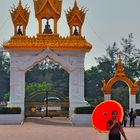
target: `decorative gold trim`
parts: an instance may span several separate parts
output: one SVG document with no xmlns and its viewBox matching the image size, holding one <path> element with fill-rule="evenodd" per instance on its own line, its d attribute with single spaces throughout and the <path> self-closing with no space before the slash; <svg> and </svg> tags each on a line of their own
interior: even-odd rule
<svg viewBox="0 0 140 140">
<path fill-rule="evenodd" d="M 124 68 L 123 68 L 121 55 L 119 55 L 118 61 L 118 65 L 116 71 L 116 72 L 113 78 L 112 78 L 107 82 L 104 80 L 102 80 L 103 85 L 102 90 L 104 93 L 105 94 L 109 94 L 111 93 L 111 89 L 114 83 L 119 82 L 117 81 L 121 81 L 127 84 L 130 89 L 130 94 L 132 95 L 136 95 L 139 89 L 138 82 L 140 81 L 138 80 L 133 83 L 129 78 L 128 79 L 124 71 Z"/>
</svg>

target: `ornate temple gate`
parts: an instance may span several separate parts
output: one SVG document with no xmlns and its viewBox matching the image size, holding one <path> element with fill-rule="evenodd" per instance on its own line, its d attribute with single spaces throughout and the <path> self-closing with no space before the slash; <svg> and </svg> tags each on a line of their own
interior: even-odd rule
<svg viewBox="0 0 140 140">
<path fill-rule="evenodd" d="M 113 85 L 114 84 L 118 81 L 121 81 L 127 84 L 129 88 L 129 109 L 131 108 L 135 109 L 139 109 L 140 108 L 140 104 L 136 104 L 136 94 L 138 93 L 139 89 L 139 88 L 138 84 L 139 80 L 137 80 L 133 83 L 129 78 L 127 78 L 126 74 L 125 74 L 123 66 L 122 61 L 121 55 L 119 55 L 118 61 L 118 65 L 116 70 L 116 74 L 115 72 L 113 79 L 112 77 L 106 84 L 106 81 L 104 80 L 102 81 L 103 85 L 102 91 L 104 92 L 104 99 L 106 100 L 110 100 L 111 98 L 111 89 Z"/>
<path fill-rule="evenodd" d="M 37 92 L 30 95 L 31 96 L 26 97 L 25 102 L 25 117 L 68 117 L 69 115 L 69 103 L 68 99 L 66 99 L 64 95 L 61 94 L 56 92 L 57 91 L 35 91 Z M 43 98 L 43 100 L 35 101 L 34 102 L 34 97 L 38 96 L 36 95 L 44 95 Z M 54 96 L 49 96 L 49 95 L 53 95 Z"/>
<path fill-rule="evenodd" d="M 34 0 L 35 15 L 38 21 L 38 35 L 29 38 L 26 34 L 26 29 L 28 22 L 30 13 L 28 8 L 22 6 L 21 0 L 19 0 L 19 3 L 17 7 L 13 7 L 10 12 L 12 19 L 14 27 L 14 34 L 9 41 L 4 44 L 4 48 L 9 52 L 10 56 L 10 100 L 8 104 L 10 106 L 20 106 L 22 110 L 23 121 L 24 120 L 25 98 L 25 72 L 30 69 L 35 65 L 47 57 L 62 66 L 62 68 L 66 70 L 69 74 L 69 110 L 70 118 L 73 113 L 75 107 L 82 106 L 86 106 L 84 95 L 84 64 L 85 54 L 91 50 L 92 46 L 82 35 L 82 26 L 84 22 L 86 12 L 83 7 L 80 9 L 77 4 L 76 0 L 72 9 L 67 10 L 66 15 L 67 20 L 70 30 L 70 35 L 67 37 L 61 37 L 57 32 L 57 23 L 61 15 L 62 0 Z M 54 23 L 54 30 L 51 30 L 49 23 L 49 19 L 53 19 Z M 46 19 L 46 25 L 44 31 L 42 29 L 42 19 Z"/>
</svg>

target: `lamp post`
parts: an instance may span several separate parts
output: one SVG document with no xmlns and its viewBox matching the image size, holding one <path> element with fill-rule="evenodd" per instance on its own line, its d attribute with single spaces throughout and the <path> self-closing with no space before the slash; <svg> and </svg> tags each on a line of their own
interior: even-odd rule
<svg viewBox="0 0 140 140">
<path fill-rule="evenodd" d="M 46 118 L 48 115 L 48 91 L 46 91 Z"/>
</svg>

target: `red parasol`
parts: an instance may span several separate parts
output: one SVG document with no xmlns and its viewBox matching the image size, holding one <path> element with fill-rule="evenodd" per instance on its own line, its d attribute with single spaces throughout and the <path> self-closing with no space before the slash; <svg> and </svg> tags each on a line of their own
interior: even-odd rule
<svg viewBox="0 0 140 140">
<path fill-rule="evenodd" d="M 111 119 L 111 115 L 113 111 L 117 111 L 118 113 L 118 121 L 122 122 L 123 116 L 124 115 L 122 106 L 120 105 L 121 104 L 113 100 L 108 100 L 106 101 L 105 101 L 96 106 L 96 107 L 93 112 L 92 115 L 92 123 L 93 127 L 99 131 L 100 132 L 107 132 L 106 127 L 107 121 Z"/>
</svg>

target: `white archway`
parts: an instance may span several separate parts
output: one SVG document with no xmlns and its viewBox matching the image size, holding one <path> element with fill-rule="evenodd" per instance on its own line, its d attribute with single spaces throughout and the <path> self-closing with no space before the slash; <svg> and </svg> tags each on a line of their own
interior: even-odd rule
<svg viewBox="0 0 140 140">
<path fill-rule="evenodd" d="M 69 89 L 70 113 L 69 111 L 70 117 L 73 112 L 74 112 L 74 108 L 80 106 L 86 106 L 84 98 L 84 62 L 85 52 L 77 51 L 53 51 L 48 48 L 40 52 L 38 51 L 21 51 L 13 50 L 9 51 L 10 55 L 10 100 L 8 104 L 9 105 L 20 106 L 22 109 L 22 113 L 24 117 L 24 109 L 25 89 L 25 72 L 39 62 L 47 57 L 48 57 L 62 66 L 69 74 Z"/>
<path fill-rule="evenodd" d="M 102 81 L 103 85 L 102 91 L 104 92 L 104 100 L 110 100 L 111 98 L 111 89 L 113 85 L 114 84 L 119 81 L 121 81 L 128 85 L 129 89 L 129 108 L 139 109 L 140 108 L 140 104 L 136 104 L 136 95 L 139 89 L 138 84 L 139 80 L 137 80 L 133 83 L 126 75 L 124 71 L 124 69 L 122 63 L 122 59 L 120 55 L 119 56 L 118 61 L 118 65 L 116 69 L 116 72 L 112 78 L 107 82 L 104 80 Z"/>
<path fill-rule="evenodd" d="M 20 106 L 22 110 L 22 116 L 24 116 L 24 109 L 25 87 L 25 72 L 32 67 L 37 63 L 38 63 L 45 58 L 48 57 L 62 66 L 69 74 L 69 88 L 70 112 L 70 116 L 74 111 L 74 107 L 85 106 L 86 104 L 84 100 L 84 62 L 85 54 L 91 50 L 92 46 L 82 35 L 81 30 L 84 22 L 86 11 L 79 8 L 76 10 L 74 9 L 78 7 L 76 1 L 72 9 L 67 11 L 66 15 L 68 24 L 70 28 L 75 25 L 79 25 L 80 31 L 78 36 L 73 36 L 70 32 L 70 36 L 64 37 L 60 36 L 57 32 L 57 23 L 60 17 L 61 17 L 61 13 L 62 1 L 58 1 L 55 3 L 52 1 L 45 0 L 43 4 L 40 0 L 34 2 L 35 15 L 38 21 L 38 30 L 39 30 L 37 35 L 29 38 L 26 34 L 26 27 L 28 23 L 29 19 L 29 15 L 30 13 L 27 7 L 23 7 L 20 0 L 18 7 L 12 7 L 11 14 L 13 23 L 15 28 L 17 24 L 23 25 L 25 24 L 24 32 L 22 36 L 16 35 L 16 33 L 12 36 L 10 40 L 4 43 L 4 47 L 10 54 L 10 98 L 9 105 Z M 54 32 L 50 34 L 42 34 L 42 19 L 44 18 L 48 19 L 53 18 L 54 20 Z M 49 29 L 49 25 L 47 23 L 46 30 Z M 78 15 L 78 21 L 77 18 L 75 15 Z"/>
</svg>

